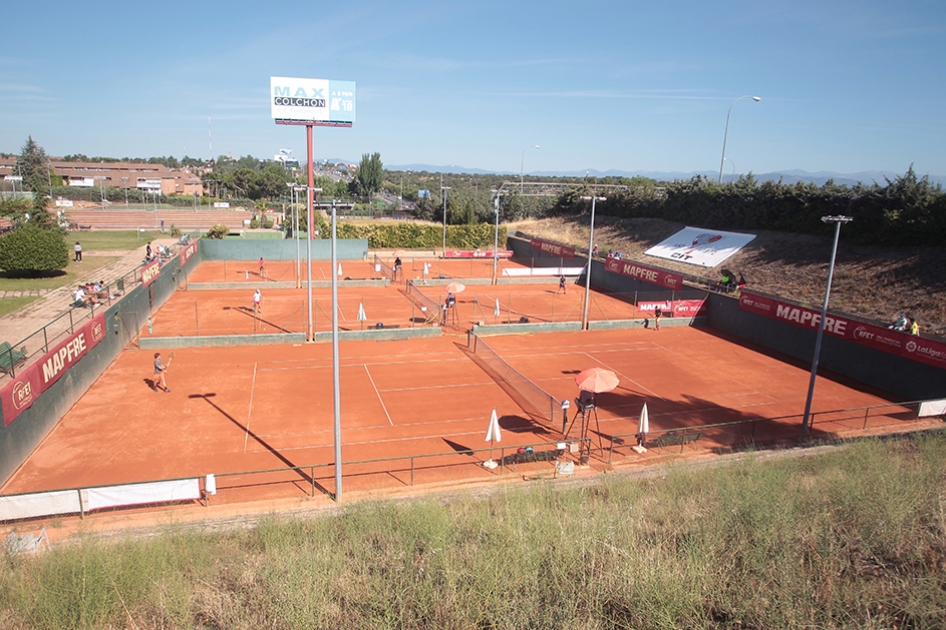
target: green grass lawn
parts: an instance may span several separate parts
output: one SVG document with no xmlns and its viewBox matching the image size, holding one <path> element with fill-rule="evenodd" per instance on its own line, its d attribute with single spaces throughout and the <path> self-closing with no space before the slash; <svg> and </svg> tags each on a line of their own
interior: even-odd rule
<svg viewBox="0 0 946 630">
<path fill-rule="evenodd" d="M 167 231 L 163 234 L 157 230 L 153 230 L 137 233 L 133 230 L 107 231 L 71 232 L 66 237 L 66 241 L 70 246 L 70 252 L 76 240 L 80 242 L 84 252 L 102 250 L 130 250 L 144 246 L 147 242 L 168 235 Z"/>
<path fill-rule="evenodd" d="M 9 298 L 0 299 L 0 318 L 38 299 L 38 295 L 33 297 Z"/>
<path fill-rule="evenodd" d="M 70 261 L 68 267 L 61 272 L 37 278 L 29 278 L 13 277 L 7 272 L 0 272 L 0 291 L 11 291 L 37 289 L 52 289 L 71 284 L 78 284 L 79 279 L 116 260 L 118 257 L 100 256 L 85 256 L 83 262 L 79 263 Z"/>
</svg>

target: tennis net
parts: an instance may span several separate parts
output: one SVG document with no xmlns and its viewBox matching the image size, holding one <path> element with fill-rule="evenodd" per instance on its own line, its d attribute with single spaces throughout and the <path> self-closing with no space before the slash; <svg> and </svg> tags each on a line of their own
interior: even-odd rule
<svg viewBox="0 0 946 630">
<path fill-rule="evenodd" d="M 406 293 L 427 315 L 427 320 L 433 320 L 440 317 L 441 309 L 440 304 L 428 296 L 415 286 L 412 280 L 406 281 Z"/>
<path fill-rule="evenodd" d="M 396 281 L 394 268 L 381 260 L 377 254 L 374 254 L 374 260 L 375 264 L 379 267 L 381 272 L 389 281 L 393 283 Z"/>
<path fill-rule="evenodd" d="M 469 334 L 469 348 L 476 357 L 490 370 L 509 385 L 519 396 L 522 402 L 528 404 L 539 417 L 545 418 L 554 425 L 556 411 L 561 408 L 561 402 L 513 367 L 503 359 L 481 338 L 474 334 Z"/>
</svg>

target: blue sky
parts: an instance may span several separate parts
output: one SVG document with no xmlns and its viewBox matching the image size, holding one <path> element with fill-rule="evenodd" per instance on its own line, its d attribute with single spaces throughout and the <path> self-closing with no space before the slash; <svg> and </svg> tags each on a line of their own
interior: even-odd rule
<svg viewBox="0 0 946 630">
<path fill-rule="evenodd" d="M 305 160 L 305 128 L 274 125 L 269 108 L 269 76 L 350 80 L 357 84 L 357 119 L 352 129 L 314 129 L 314 156 L 359 160 L 362 154 L 379 152 L 385 166 L 419 163 L 512 172 L 569 171 L 718 171 L 728 108 L 741 95 L 759 95 L 761 102 L 744 99 L 734 106 L 728 132 L 726 174 L 796 169 L 846 173 L 875 170 L 903 173 L 912 162 L 918 174 L 946 175 L 946 3 L 918 1 L 688 2 L 436 2 L 268 3 L 235 1 L 224 3 L 17 2 L 4 7 L 3 47 L 0 53 L 0 151 L 18 153 L 29 134 L 52 155 L 71 154 L 142 157 L 162 155 L 210 157 L 208 120 L 212 120 L 213 153 L 270 158 L 284 147 Z"/>
</svg>

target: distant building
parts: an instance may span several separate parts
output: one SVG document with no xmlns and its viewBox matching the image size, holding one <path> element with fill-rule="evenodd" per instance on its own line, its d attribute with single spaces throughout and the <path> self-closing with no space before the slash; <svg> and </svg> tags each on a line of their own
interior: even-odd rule
<svg viewBox="0 0 946 630">
<path fill-rule="evenodd" d="M 203 187 L 200 177 L 186 170 L 172 170 L 163 165 L 138 162 L 68 162 L 57 160 L 50 160 L 50 166 L 55 174 L 61 177 L 65 186 L 88 187 L 100 187 L 104 181 L 104 187 L 138 189 L 149 193 L 153 191 L 163 195 L 203 195 Z M 14 174 L 16 158 L 0 158 L 0 177 Z"/>
</svg>

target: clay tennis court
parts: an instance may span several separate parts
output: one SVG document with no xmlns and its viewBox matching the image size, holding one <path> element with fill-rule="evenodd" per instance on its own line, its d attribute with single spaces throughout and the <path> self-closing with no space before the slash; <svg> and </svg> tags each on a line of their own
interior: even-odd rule
<svg viewBox="0 0 946 630">
<path fill-rule="evenodd" d="M 279 282 L 295 282 L 298 271 L 302 282 L 308 281 L 304 247 L 301 261 L 264 261 L 264 277 L 260 276 L 258 261 L 214 261 L 204 262 L 189 276 L 188 281 L 194 283 L 254 281 Z M 409 258 L 406 254 L 402 259 L 403 279 L 421 281 L 425 279 L 456 278 L 492 278 L 493 259 L 442 260 L 438 259 Z M 376 270 L 373 255 L 368 261 L 350 260 L 338 261 L 342 271 L 341 278 L 362 279 L 380 279 L 384 276 Z M 333 272 L 331 261 L 313 260 L 311 264 L 313 281 L 331 280 Z M 504 269 L 527 270 L 528 266 L 506 259 L 499 259 L 498 264 L 498 273 L 501 277 Z M 395 255 L 380 257 L 385 264 L 393 267 Z M 424 274 L 425 264 L 428 270 Z"/>
<path fill-rule="evenodd" d="M 204 290 L 178 290 L 152 318 L 152 329 L 141 334 L 148 336 L 199 336 L 305 332 L 308 310 L 307 289 L 270 289 L 258 281 L 246 282 L 246 289 Z M 456 294 L 456 305 L 446 322 L 455 329 L 466 330 L 476 323 L 490 324 L 513 323 L 525 318 L 532 322 L 581 322 L 583 313 L 584 289 L 574 284 L 568 286 L 565 293 L 559 292 L 557 282 L 553 279 L 541 284 L 468 285 L 463 292 Z M 440 323 L 441 317 L 435 306 L 444 303 L 447 294 L 443 285 L 420 285 L 415 288 L 432 301 L 425 311 L 405 293 L 400 283 L 389 286 L 347 286 L 341 281 L 338 296 L 340 330 L 360 330 L 380 323 L 389 328 L 422 327 Z M 593 321 L 630 319 L 640 316 L 627 295 L 612 295 L 592 290 L 589 305 L 589 319 Z M 331 288 L 319 287 L 312 290 L 313 329 L 317 333 L 331 331 Z M 259 287 L 262 293 L 262 312 L 255 318 L 252 306 L 253 292 Z M 365 320 L 358 320 L 359 310 L 364 312 Z"/>
<path fill-rule="evenodd" d="M 217 474 L 219 492 L 213 502 L 233 502 L 333 492 L 333 421 L 331 344 L 306 344 L 232 348 L 178 349 L 168 375 L 171 394 L 150 390 L 152 352 L 128 347 L 71 410 L 4 487 L 5 494 Z M 746 346 L 706 329 L 669 326 L 659 331 L 641 329 L 492 337 L 487 340 L 497 353 L 555 397 L 568 400 L 578 394 L 573 379 L 578 370 L 598 366 L 615 371 L 622 382 L 616 391 L 598 395 L 598 414 L 587 433 L 597 451 L 591 466 L 602 467 L 606 450 L 616 445 L 615 463 L 640 464 L 659 462 L 667 453 L 656 448 L 641 456 L 627 449 L 643 403 L 648 403 L 652 432 L 739 420 L 739 424 L 707 430 L 693 448 L 706 452 L 742 445 L 753 436 L 759 442 L 798 436 L 808 379 L 807 368 Z M 503 471 L 488 471 L 480 465 L 489 454 L 465 452 L 490 446 L 484 440 L 490 413 L 495 407 L 503 430 L 502 453 L 509 454 L 518 446 L 535 445 L 538 450 L 563 439 L 559 417 L 547 418 L 522 408 L 467 352 L 466 335 L 448 335 L 436 338 L 381 342 L 364 341 L 340 343 L 342 457 L 345 462 L 401 458 L 345 465 L 345 491 L 494 478 Z M 909 411 L 894 405 L 868 418 L 860 410 L 816 417 L 815 436 L 857 432 L 865 424 L 897 427 L 911 423 Z M 889 403 L 882 394 L 828 378 L 818 378 L 814 410 L 822 412 Z M 227 473 L 276 470 L 270 473 L 231 475 Z M 550 470 L 547 462 L 528 466 Z"/>
</svg>

